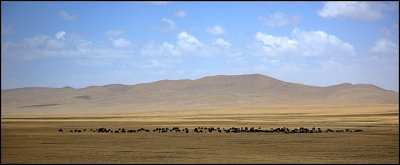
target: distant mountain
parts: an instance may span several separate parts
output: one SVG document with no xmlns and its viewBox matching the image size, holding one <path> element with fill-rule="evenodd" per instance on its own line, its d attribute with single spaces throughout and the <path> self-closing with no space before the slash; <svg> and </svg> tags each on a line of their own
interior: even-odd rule
<svg viewBox="0 0 400 165">
<path fill-rule="evenodd" d="M 102 86 L 93 86 L 80 89 L 75 89 L 70 87 L 58 88 L 23 88 L 2 90 L 1 95 L 1 102 L 2 110 L 11 110 L 20 109 L 24 110 L 43 109 L 51 109 L 60 108 L 66 111 L 71 107 L 102 107 L 100 108 L 119 106 L 129 107 L 133 109 L 142 106 L 236 106 L 269 105 L 282 105 L 305 104 L 315 105 L 324 104 L 398 104 L 399 100 L 399 93 L 383 89 L 373 85 L 367 84 L 358 84 L 354 85 L 346 83 L 327 87 L 319 87 L 281 81 L 270 77 L 258 74 L 251 74 L 247 75 L 226 75 L 210 76 L 194 80 L 163 80 L 155 82 L 132 85 L 128 85 L 114 84 Z"/>
</svg>

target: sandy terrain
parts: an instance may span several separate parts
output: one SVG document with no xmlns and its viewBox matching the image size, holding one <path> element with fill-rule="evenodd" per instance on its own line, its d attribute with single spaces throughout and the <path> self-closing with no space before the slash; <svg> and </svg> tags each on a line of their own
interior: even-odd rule
<svg viewBox="0 0 400 165">
<path fill-rule="evenodd" d="M 399 163 L 399 113 L 398 104 L 382 105 L 353 105 L 331 106 L 327 105 L 313 106 L 261 106 L 233 108 L 220 107 L 210 108 L 194 108 L 160 109 L 129 111 L 108 111 L 113 112 L 96 116 L 91 114 L 85 115 L 79 115 L 75 114 L 50 117 L 40 116 L 2 116 L 1 137 L 1 163 Z M 151 129 L 157 127 L 172 127 L 175 126 L 193 128 L 198 126 L 231 127 L 251 127 L 273 128 L 285 126 L 291 128 L 306 127 L 310 128 L 314 127 L 338 129 L 363 129 L 365 132 L 304 134 L 260 133 L 242 133 L 238 134 L 228 133 L 168 133 L 160 134 L 151 132 L 147 133 L 143 132 L 134 134 L 71 133 L 67 131 L 76 128 L 92 128 L 105 127 L 114 129 L 119 128 L 135 129 L 143 127 Z M 57 132 L 58 128 L 63 128 L 65 132 Z"/>
</svg>

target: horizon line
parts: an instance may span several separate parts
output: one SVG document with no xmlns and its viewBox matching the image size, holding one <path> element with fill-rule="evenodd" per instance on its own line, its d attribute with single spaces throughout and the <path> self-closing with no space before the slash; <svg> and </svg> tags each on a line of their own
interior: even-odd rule
<svg viewBox="0 0 400 165">
<path fill-rule="evenodd" d="M 87 88 L 96 87 L 103 87 L 112 85 L 116 85 L 133 86 L 143 84 L 154 83 L 162 81 L 173 81 L 186 80 L 193 81 L 201 79 L 208 77 L 227 76 L 247 76 L 252 75 L 257 76 L 257 75 L 266 77 L 274 79 L 279 81 L 291 83 L 298 84 L 315 87 L 321 87 L 321 88 L 334 86 L 341 85 L 372 85 L 382 89 L 385 90 L 394 92 L 399 93 L 398 91 L 391 90 L 384 88 L 381 87 L 377 85 L 369 83 L 363 83 L 355 84 L 347 82 L 343 82 L 338 84 L 324 86 L 303 84 L 303 83 L 285 81 L 269 76 L 259 73 L 253 73 L 251 74 L 220 74 L 205 76 L 199 78 L 193 79 L 162 79 L 153 81 L 136 83 L 137 84 L 127 84 L 115 83 L 100 85 L 94 85 L 86 86 L 81 88 L 77 88 L 69 86 L 69 85 L 61 87 L 55 87 L 35 86 L 20 87 L 14 88 L 1 88 L 2 92 L 4 90 L 12 90 L 30 88 L 45 88 L 56 89 L 71 88 L 75 90 L 79 90 Z"/>
</svg>

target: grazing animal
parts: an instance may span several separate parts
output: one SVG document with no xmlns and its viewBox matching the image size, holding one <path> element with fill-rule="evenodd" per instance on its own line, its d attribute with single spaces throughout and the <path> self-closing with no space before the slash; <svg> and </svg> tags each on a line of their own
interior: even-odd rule
<svg viewBox="0 0 400 165">
<path fill-rule="evenodd" d="M 222 128 L 216 127 L 218 128 L 210 127 L 195 127 L 193 132 L 200 133 L 213 133 L 213 131 L 221 133 L 223 131 L 226 133 L 269 133 L 273 132 L 280 133 L 322 133 L 321 128 L 316 128 L 314 127 L 310 129 L 302 127 L 298 128 L 291 129 L 284 127 L 273 128 L 267 129 L 261 129 L 261 127 L 256 128 L 252 127 L 240 127 Z M 90 129 L 91 132 L 104 133 L 137 133 L 142 131 L 145 132 L 151 132 L 149 129 L 141 128 L 136 130 L 134 129 L 130 130 L 130 129 L 121 128 L 114 130 L 101 127 L 101 128 Z M 166 132 L 183 132 L 188 133 L 190 132 L 188 128 L 184 128 L 180 129 L 179 127 L 174 127 L 170 128 L 166 127 L 164 128 L 157 128 L 152 130 L 152 132 L 165 133 Z M 348 129 L 336 130 L 327 128 L 327 129 L 323 131 L 327 133 L 332 132 L 342 133 L 347 132 L 363 132 L 363 129 L 354 129 L 356 130 Z M 70 132 L 78 132 L 78 133 L 87 131 L 87 129 L 70 129 L 69 133 Z M 59 128 L 57 132 L 64 132 L 63 128 Z"/>
</svg>

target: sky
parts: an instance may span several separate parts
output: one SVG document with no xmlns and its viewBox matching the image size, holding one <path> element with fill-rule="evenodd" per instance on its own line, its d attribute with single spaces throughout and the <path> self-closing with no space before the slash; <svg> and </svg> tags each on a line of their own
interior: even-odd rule
<svg viewBox="0 0 400 165">
<path fill-rule="evenodd" d="M 215 75 L 261 74 L 285 81 L 318 86 L 328 86 L 342 83 L 363 84 L 373 84 L 388 90 L 399 91 L 399 2 L 224 2 L 167 2 L 163 1 L 153 2 L 7 2 L 1 1 L 1 89 L 28 87 L 50 87 L 59 88 L 67 86 L 78 88 L 111 84 L 123 84 L 130 85 L 161 80 L 194 79 Z"/>
</svg>

